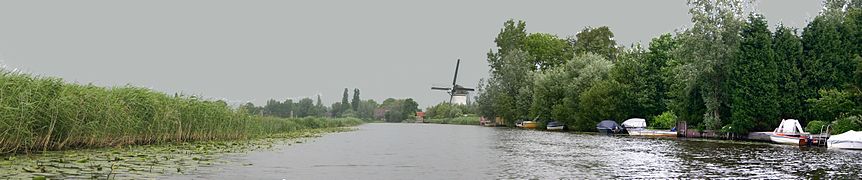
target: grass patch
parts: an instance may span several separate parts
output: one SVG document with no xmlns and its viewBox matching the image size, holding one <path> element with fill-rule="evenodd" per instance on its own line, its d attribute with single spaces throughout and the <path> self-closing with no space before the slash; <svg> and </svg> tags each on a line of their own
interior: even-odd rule
<svg viewBox="0 0 862 180">
<path fill-rule="evenodd" d="M 447 118 L 441 119 L 432 119 L 426 120 L 426 122 L 440 124 L 446 124 L 467 125 L 479 125 L 480 123 L 480 117 L 468 116 L 466 117 Z"/>
</svg>

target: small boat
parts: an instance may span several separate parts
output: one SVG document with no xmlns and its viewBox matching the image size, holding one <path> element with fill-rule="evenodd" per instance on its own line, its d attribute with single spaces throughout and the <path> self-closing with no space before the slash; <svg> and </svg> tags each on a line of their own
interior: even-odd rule
<svg viewBox="0 0 862 180">
<path fill-rule="evenodd" d="M 792 119 L 783 119 L 781 123 L 778 128 L 777 128 L 769 135 L 770 141 L 777 143 L 784 144 L 804 144 L 808 137 L 808 133 L 804 132 L 798 120 Z"/>
<path fill-rule="evenodd" d="M 480 124 L 481 126 L 492 127 L 496 126 L 496 124 L 489 119 L 488 119 L 483 116 L 484 117 L 480 117 Z"/>
<path fill-rule="evenodd" d="M 521 122 L 521 128 L 533 129 L 537 128 L 538 124 L 537 122 L 533 121 L 525 121 Z"/>
<path fill-rule="evenodd" d="M 600 134 L 611 135 L 622 132 L 623 128 L 618 125 L 615 121 L 611 120 L 605 120 L 600 122 L 599 122 L 596 127 L 598 131 Z"/>
<path fill-rule="evenodd" d="M 565 127 L 566 126 L 562 123 L 557 121 L 552 121 L 548 123 L 546 127 L 547 130 L 563 130 Z"/>
<path fill-rule="evenodd" d="M 862 150 L 862 131 L 854 131 L 853 130 L 837 135 L 831 136 L 827 141 L 827 148 L 832 149 L 845 149 L 858 150 Z"/>
<path fill-rule="evenodd" d="M 661 130 L 647 129 L 646 120 L 641 118 L 633 118 L 627 120 L 622 123 L 622 125 L 628 133 L 629 135 L 638 136 L 653 136 L 672 137 L 677 137 L 677 132 L 673 130 Z"/>
<path fill-rule="evenodd" d="M 523 122 L 524 122 L 522 119 L 521 121 L 517 121 L 515 124 L 516 127 L 523 127 Z"/>
<path fill-rule="evenodd" d="M 622 125 L 625 129 L 627 131 L 628 131 L 630 135 L 633 132 L 637 132 L 645 130 L 647 126 L 646 125 L 646 120 L 641 118 L 632 118 L 623 122 Z"/>
</svg>

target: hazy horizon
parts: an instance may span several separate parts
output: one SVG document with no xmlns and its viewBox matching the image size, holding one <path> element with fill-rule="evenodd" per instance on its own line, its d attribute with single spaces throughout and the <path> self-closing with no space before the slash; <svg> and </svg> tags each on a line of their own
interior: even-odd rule
<svg viewBox="0 0 862 180">
<path fill-rule="evenodd" d="M 233 104 L 249 102 L 262 105 L 269 99 L 285 100 L 321 95 L 326 106 L 341 99 L 343 88 L 359 88 L 363 99 L 371 98 L 379 102 L 388 97 L 413 98 L 424 108 L 448 100 L 448 93 L 430 90 L 431 85 L 450 86 L 457 58 L 462 60 L 458 80 L 460 86 L 475 87 L 479 80 L 488 76 L 486 52 L 496 48 L 493 41 L 507 19 L 526 20 L 528 32 L 546 32 L 563 37 L 572 36 L 585 27 L 610 26 L 619 44 L 626 46 L 638 42 L 646 46 L 651 38 L 691 24 L 686 1 L 600 1 L 596 2 L 548 1 L 452 1 L 410 2 L 379 0 L 358 2 L 342 1 L 285 2 L 281 1 L 151 1 L 123 2 L 99 0 L 95 1 L 54 1 L 50 4 L 32 1 L 0 1 L 0 65 L 28 73 L 62 78 L 69 82 L 90 83 L 102 86 L 134 85 L 171 93 L 178 92 L 225 100 Z M 771 27 L 780 23 L 801 29 L 821 10 L 821 1 L 758 1 L 754 9 L 766 16 Z"/>
</svg>

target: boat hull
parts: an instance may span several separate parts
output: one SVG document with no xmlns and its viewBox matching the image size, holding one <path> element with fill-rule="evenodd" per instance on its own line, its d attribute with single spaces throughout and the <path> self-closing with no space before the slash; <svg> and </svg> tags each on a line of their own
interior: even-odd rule
<svg viewBox="0 0 862 180">
<path fill-rule="evenodd" d="M 831 140 L 827 140 L 827 148 L 832 149 L 843 149 L 858 150 L 862 150 L 862 142 L 858 141 L 843 141 Z"/>
<path fill-rule="evenodd" d="M 537 128 L 537 126 L 538 124 L 534 122 L 523 122 L 521 126 L 522 128 L 533 129 Z"/>
<path fill-rule="evenodd" d="M 613 130 L 613 129 L 597 128 L 597 129 L 599 133 L 599 134 L 608 135 L 613 135 L 617 133 L 618 131 Z"/>
<path fill-rule="evenodd" d="M 800 142 L 802 138 L 794 136 L 788 136 L 771 134 L 769 138 L 770 138 L 770 141 L 781 144 L 795 144 L 797 145 L 802 143 Z"/>
<path fill-rule="evenodd" d="M 563 130 L 564 128 L 564 126 L 555 126 L 551 127 L 546 127 L 547 130 Z"/>
</svg>

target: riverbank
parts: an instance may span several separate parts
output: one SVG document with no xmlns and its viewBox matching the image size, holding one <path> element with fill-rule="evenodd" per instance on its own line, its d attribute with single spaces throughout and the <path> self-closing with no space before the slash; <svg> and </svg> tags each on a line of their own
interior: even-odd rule
<svg viewBox="0 0 862 180">
<path fill-rule="evenodd" d="M 199 168 L 217 165 L 226 163 L 226 156 L 287 145 L 302 143 L 327 133 L 334 133 L 354 130 L 353 128 L 343 127 L 329 128 L 305 129 L 269 135 L 265 137 L 245 140 L 228 140 L 170 143 L 151 145 L 85 149 L 60 151 L 51 151 L 34 154 L 8 155 L 0 159 L 0 179 L 29 179 L 35 177 L 45 177 L 51 179 L 110 179 L 114 178 L 129 179 L 146 179 L 165 176 L 179 175 L 193 172 Z M 241 164 L 246 167 L 252 164 Z"/>
<path fill-rule="evenodd" d="M 194 96 L 175 94 L 171 95 L 145 88 L 129 86 L 117 87 L 103 87 L 65 82 L 58 78 L 37 76 L 7 71 L 0 69 L 0 154 L 31 153 L 44 151 L 170 143 L 217 140 L 235 140 L 255 138 L 305 129 L 352 126 L 363 123 L 358 119 L 335 119 L 313 118 L 289 119 L 251 116 L 246 112 L 231 107 L 224 101 L 216 101 Z"/>
<path fill-rule="evenodd" d="M 467 117 L 446 118 L 442 119 L 429 119 L 424 122 L 430 123 L 439 124 L 445 124 L 466 125 L 480 125 L 480 118 L 478 117 L 469 116 Z"/>
</svg>

